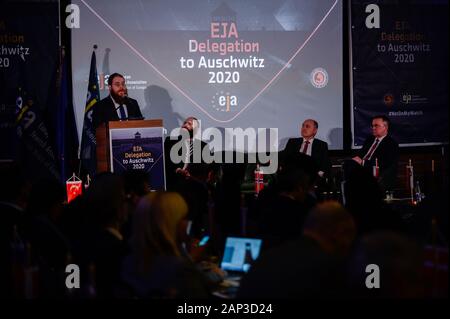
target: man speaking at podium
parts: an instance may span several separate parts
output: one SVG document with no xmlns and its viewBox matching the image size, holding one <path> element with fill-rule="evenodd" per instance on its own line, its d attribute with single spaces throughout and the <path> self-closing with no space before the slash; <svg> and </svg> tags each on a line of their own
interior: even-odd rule
<svg viewBox="0 0 450 319">
<path fill-rule="evenodd" d="M 95 129 L 101 124 L 111 121 L 117 121 L 136 120 L 143 119 L 143 117 L 138 104 L 137 101 L 127 96 L 127 88 L 125 83 L 125 79 L 120 73 L 112 73 L 108 79 L 108 86 L 110 95 L 100 101 L 94 106 L 93 113 L 93 123 Z"/>
</svg>

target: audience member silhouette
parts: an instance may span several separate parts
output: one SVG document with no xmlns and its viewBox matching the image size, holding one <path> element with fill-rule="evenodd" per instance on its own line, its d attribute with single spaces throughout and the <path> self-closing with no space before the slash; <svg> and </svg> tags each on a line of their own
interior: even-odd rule
<svg viewBox="0 0 450 319">
<path fill-rule="evenodd" d="M 141 170 L 128 170 L 123 173 L 122 178 L 123 178 L 126 197 L 127 211 L 127 217 L 125 223 L 122 228 L 123 236 L 128 241 L 131 235 L 133 221 L 133 214 L 140 199 L 151 191 L 151 186 L 149 182 L 150 178 L 148 172 Z"/>
<path fill-rule="evenodd" d="M 353 161 L 347 161 L 344 165 L 344 198 L 345 206 L 353 216 L 357 225 L 359 234 L 365 234 L 371 231 L 376 230 L 389 229 L 397 231 L 404 231 L 403 223 L 399 215 L 392 211 L 383 201 L 384 196 L 381 189 L 376 180 L 368 171 Z"/>
<path fill-rule="evenodd" d="M 402 235 L 389 231 L 384 231 L 380 232 L 374 232 L 363 237 L 357 245 L 349 263 L 348 270 L 348 284 L 353 297 L 370 298 L 376 297 L 383 298 L 419 298 L 424 297 L 424 284 L 422 275 L 423 263 L 423 251 L 417 243 Z M 368 289 L 367 285 L 376 285 L 377 289 Z M 370 273 L 365 269 L 369 265 L 377 268 L 370 268 Z"/>
<path fill-rule="evenodd" d="M 26 222 L 25 210 L 27 205 L 29 193 L 31 188 L 31 184 L 26 177 L 23 172 L 17 164 L 8 164 L 0 163 L 0 210 L 1 214 L 0 233 L 0 255 L 6 259 L 0 263 L 0 297 L 11 298 L 13 295 L 13 278 L 11 272 L 11 265 L 13 256 L 11 249 L 11 242 L 17 237 L 23 240 L 24 230 L 24 226 Z"/>
<path fill-rule="evenodd" d="M 58 181 L 51 179 L 44 179 L 35 183 L 32 188 L 27 209 L 27 214 L 30 219 L 26 229 L 26 236 L 30 244 L 31 252 L 35 263 L 39 266 L 40 280 L 39 288 L 41 297 L 60 298 L 64 296 L 65 286 L 61 279 L 63 277 L 68 258 L 71 252 L 69 243 L 66 237 L 63 233 L 60 225 L 65 195 L 64 189 Z"/>
<path fill-rule="evenodd" d="M 316 202 L 314 194 L 314 183 L 317 178 L 317 171 L 312 159 L 308 156 L 303 154 L 296 154 L 292 156 L 290 161 L 284 163 L 277 173 L 276 181 L 276 185 L 263 194 L 257 205 L 260 213 L 259 231 L 264 240 L 264 247 L 267 248 L 281 243 L 287 240 L 294 239 L 300 236 L 304 220 L 307 214 Z"/>
<path fill-rule="evenodd" d="M 344 263 L 356 234 L 355 224 L 350 214 L 337 202 L 325 202 L 317 205 L 308 215 L 304 223 L 303 234 L 300 238 L 285 243 L 263 253 L 256 261 L 248 273 L 242 280 L 238 297 L 247 298 L 310 298 L 343 296 L 345 289 L 343 271 Z"/>
<path fill-rule="evenodd" d="M 141 298 L 202 298 L 208 296 L 208 289 L 205 281 L 201 274 L 187 256 L 183 247 L 183 242 L 186 238 L 187 216 L 188 206 L 180 194 L 171 192 L 155 192 L 144 196 L 140 201 L 134 216 L 134 224 L 132 236 L 130 243 L 131 247 L 131 254 L 126 258 L 123 269 L 123 279 L 130 287 L 134 296 Z"/>
<path fill-rule="evenodd" d="M 122 178 L 111 173 L 98 174 L 86 193 L 85 204 L 91 218 L 92 227 L 87 237 L 88 241 L 85 244 L 86 251 L 91 252 L 87 257 L 85 266 L 89 269 L 93 264 L 95 268 L 95 277 L 96 293 L 99 298 L 106 298 L 117 297 L 121 290 L 120 274 L 120 270 L 123 259 L 128 253 L 128 246 L 122 235 L 122 226 L 127 218 L 125 192 Z"/>
</svg>

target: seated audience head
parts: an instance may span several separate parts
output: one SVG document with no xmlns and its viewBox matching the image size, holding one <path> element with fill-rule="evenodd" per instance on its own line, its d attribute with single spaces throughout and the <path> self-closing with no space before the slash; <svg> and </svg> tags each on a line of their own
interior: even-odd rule
<svg viewBox="0 0 450 319">
<path fill-rule="evenodd" d="M 318 170 L 317 166 L 315 162 L 311 157 L 301 153 L 296 153 L 284 159 L 280 169 L 279 169 L 277 177 L 280 179 L 280 186 L 283 187 L 282 184 L 284 184 L 287 186 L 293 183 L 298 183 L 301 181 L 297 177 L 289 175 L 297 175 L 301 173 L 303 177 L 304 186 L 307 188 L 307 191 L 311 191 L 313 189 L 318 177 Z"/>
<path fill-rule="evenodd" d="M 125 222 L 127 214 L 126 209 L 126 201 L 124 187 L 122 178 L 112 173 L 102 173 L 97 175 L 86 192 L 85 200 L 85 204 L 94 220 L 95 225 L 101 228 L 110 227 L 119 228 Z"/>
<path fill-rule="evenodd" d="M 30 215 L 45 215 L 54 221 L 58 219 L 62 212 L 65 195 L 64 189 L 59 182 L 53 179 L 41 179 L 33 185 L 30 195 L 27 209 Z"/>
<path fill-rule="evenodd" d="M 363 297 L 402 298 L 418 298 L 423 297 L 424 289 L 422 274 L 423 262 L 423 251 L 417 243 L 402 235 L 391 232 L 384 231 L 382 232 L 375 232 L 365 236 L 356 246 L 356 248 L 350 259 L 348 274 L 349 284 L 352 291 L 356 296 Z M 380 284 L 378 289 L 368 289 L 366 285 L 369 274 L 365 271 L 368 265 L 375 265 L 379 270 L 379 282 Z M 371 270 L 374 275 L 370 280 L 370 284 L 376 284 L 377 280 L 375 270 Z"/>
<path fill-rule="evenodd" d="M 137 204 L 139 198 L 149 193 L 150 191 L 149 174 L 142 170 L 126 170 L 123 174 L 125 193 L 128 199 Z"/>
<path fill-rule="evenodd" d="M 133 253 L 143 259 L 142 264 L 138 266 L 142 272 L 147 271 L 153 258 L 157 256 L 181 256 L 180 246 L 183 236 L 186 232 L 188 207 L 182 196 L 174 192 L 153 192 L 143 196 L 138 205 L 134 217 L 134 225 L 131 243 Z"/>
<path fill-rule="evenodd" d="M 309 178 L 303 170 L 296 168 L 293 169 L 282 169 L 277 176 L 277 190 L 281 193 L 287 194 L 293 197 L 295 200 L 303 202 L 304 201 L 309 190 Z"/>
<path fill-rule="evenodd" d="M 0 184 L 0 201 L 12 203 L 18 206 L 25 210 L 28 200 L 29 193 L 31 189 L 31 184 L 18 164 L 14 163 L 2 163 L 0 166 L 0 178 L 2 182 Z"/>
<path fill-rule="evenodd" d="M 335 201 L 328 201 L 317 204 L 307 216 L 304 224 L 303 235 L 314 239 L 319 243 L 323 250 L 328 253 L 343 256 L 348 254 L 356 234 L 356 228 L 352 217 L 342 205 Z"/>
<path fill-rule="evenodd" d="M 344 165 L 344 177 L 345 181 L 344 188 L 345 207 L 349 210 L 355 220 L 359 234 L 363 234 L 368 233 L 374 230 L 389 229 L 403 231 L 402 221 L 398 219 L 396 214 L 393 214 L 385 204 L 383 200 L 383 193 L 377 181 L 370 172 L 353 161 L 347 161 Z"/>
</svg>

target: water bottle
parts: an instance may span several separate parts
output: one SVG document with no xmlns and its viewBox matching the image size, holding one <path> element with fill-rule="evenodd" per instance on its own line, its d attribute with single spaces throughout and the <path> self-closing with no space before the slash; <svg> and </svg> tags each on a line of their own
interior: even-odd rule
<svg viewBox="0 0 450 319">
<path fill-rule="evenodd" d="M 424 195 L 421 191 L 420 184 L 418 180 L 416 182 L 415 189 L 415 193 L 414 191 L 415 197 L 415 199 L 416 203 L 420 203 L 424 197 Z"/>
<path fill-rule="evenodd" d="M 257 197 L 259 193 L 264 187 L 264 178 L 263 173 L 258 163 L 254 172 L 255 182 L 255 194 Z"/>
</svg>

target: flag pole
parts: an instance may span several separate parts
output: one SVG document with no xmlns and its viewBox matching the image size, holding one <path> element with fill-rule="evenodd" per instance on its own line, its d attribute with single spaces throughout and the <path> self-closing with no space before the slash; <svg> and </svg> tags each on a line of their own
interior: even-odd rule
<svg viewBox="0 0 450 319">
<path fill-rule="evenodd" d="M 410 158 L 409 161 L 408 169 L 409 175 L 409 182 L 410 190 L 411 202 L 414 203 L 414 179 L 413 172 L 412 161 Z"/>
<path fill-rule="evenodd" d="M 82 161 L 81 155 L 83 144 L 84 126 L 85 126 L 86 114 L 84 114 L 83 126 L 82 131 L 83 129 L 82 136 L 78 152 L 79 163 L 78 172 L 78 176 L 81 176 L 81 170 L 83 159 Z M 93 52 L 91 56 L 91 63 L 88 80 L 88 92 L 90 89 L 90 84 L 91 86 L 90 80 L 91 76 L 92 60 L 96 50 L 98 47 L 97 43 L 96 45 L 95 43 L 93 46 Z M 96 69 L 97 69 L 95 64 L 95 74 L 97 75 Z M 97 91 L 98 89 L 98 85 L 97 86 Z M 86 107 L 85 110 L 84 112 L 86 112 Z M 98 80 L 96 80 L 97 82 L 98 83 Z"/>
</svg>

